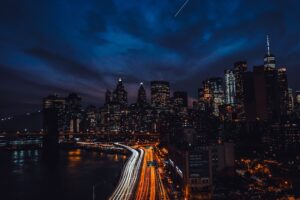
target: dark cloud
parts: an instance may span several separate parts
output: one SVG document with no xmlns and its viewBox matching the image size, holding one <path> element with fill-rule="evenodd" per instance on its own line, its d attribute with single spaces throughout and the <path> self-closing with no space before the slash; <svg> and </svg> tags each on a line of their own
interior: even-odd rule
<svg viewBox="0 0 300 200">
<path fill-rule="evenodd" d="M 80 93 L 86 102 L 100 104 L 103 100 L 103 94 L 106 88 L 114 89 L 118 76 L 123 77 L 129 91 L 131 100 L 135 100 L 136 90 L 139 82 L 143 81 L 149 88 L 149 82 L 154 79 L 162 79 L 169 80 L 174 90 L 187 90 L 191 96 L 196 96 L 196 90 L 204 79 L 210 76 L 222 76 L 224 69 L 232 66 L 236 60 L 248 60 L 250 70 L 253 65 L 261 64 L 266 50 L 265 45 L 266 34 L 270 35 L 272 53 L 276 55 L 278 65 L 288 67 L 290 86 L 296 90 L 300 89 L 298 83 L 300 47 L 299 39 L 300 29 L 297 25 L 300 18 L 299 1 L 263 0 L 258 2 L 249 0 L 190 1 L 178 16 L 173 17 L 184 1 L 179 0 L 142 0 L 126 0 L 94 0 L 90 1 L 80 0 L 73 1 L 49 0 L 42 1 L 36 0 L 25 1 L 19 0 L 12 1 L 0 1 L 0 67 L 1 93 L 5 93 L 5 97 L 0 100 L 1 114 L 8 113 L 18 113 L 40 107 L 40 99 L 49 93 L 57 92 L 65 94 L 72 91 Z"/>
<path fill-rule="evenodd" d="M 77 78 L 81 77 L 79 78 L 91 79 L 100 80 L 103 78 L 103 74 L 98 71 L 87 65 L 82 64 L 70 58 L 65 57 L 56 53 L 51 52 L 47 50 L 40 48 L 32 48 L 30 49 L 26 49 L 25 52 L 26 53 L 44 61 L 48 63 L 48 66 L 57 71 L 57 73 L 61 73 L 66 75 L 67 76 L 71 75 L 76 77 Z"/>
</svg>

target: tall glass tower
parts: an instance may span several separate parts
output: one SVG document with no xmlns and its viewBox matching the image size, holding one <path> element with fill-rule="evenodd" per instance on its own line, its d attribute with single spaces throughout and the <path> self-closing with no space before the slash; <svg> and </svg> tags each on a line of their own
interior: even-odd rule
<svg viewBox="0 0 300 200">
<path fill-rule="evenodd" d="M 274 64 L 276 63 L 275 60 L 275 56 L 270 53 L 270 47 L 269 36 L 267 36 L 267 53 L 264 58 L 264 67 L 267 68 L 275 68 L 276 65 Z"/>
</svg>

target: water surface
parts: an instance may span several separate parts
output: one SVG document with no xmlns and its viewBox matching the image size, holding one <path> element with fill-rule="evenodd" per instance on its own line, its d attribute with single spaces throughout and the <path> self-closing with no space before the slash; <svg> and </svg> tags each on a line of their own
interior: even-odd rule
<svg viewBox="0 0 300 200">
<path fill-rule="evenodd" d="M 3 200 L 75 200 L 92 200 L 92 185 L 96 184 L 96 200 L 107 199 L 112 192 L 117 183 L 123 165 L 125 161 L 125 157 L 121 155 L 109 155 L 101 153 L 82 150 L 61 150 L 59 162 L 52 166 L 48 166 L 43 163 L 41 157 L 41 151 L 37 150 L 15 151 L 0 151 L 0 199 Z"/>
</svg>

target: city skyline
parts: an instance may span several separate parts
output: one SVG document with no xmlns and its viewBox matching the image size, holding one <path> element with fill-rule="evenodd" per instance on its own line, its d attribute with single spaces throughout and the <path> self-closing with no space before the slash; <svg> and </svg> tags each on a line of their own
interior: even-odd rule
<svg viewBox="0 0 300 200">
<path fill-rule="evenodd" d="M 113 88 L 117 78 L 121 76 L 126 84 L 130 102 L 135 101 L 137 90 L 140 82 L 144 82 L 149 95 L 150 80 L 168 80 L 171 84 L 172 92 L 176 90 L 183 90 L 188 92 L 189 97 L 197 98 L 197 88 L 201 86 L 202 81 L 213 76 L 223 76 L 224 69 L 232 68 L 234 62 L 241 60 L 246 60 L 250 69 L 255 65 L 263 64 L 263 57 L 267 50 L 266 45 L 266 35 L 270 35 L 271 51 L 276 56 L 277 66 L 284 66 L 288 68 L 289 85 L 295 91 L 300 89 L 297 83 L 298 65 L 297 60 L 299 43 L 296 36 L 300 30 L 293 26 L 299 14 L 296 9 L 300 2 L 290 1 L 286 3 L 275 1 L 270 5 L 267 1 L 263 1 L 259 4 L 241 1 L 220 2 L 219 4 L 204 2 L 190 1 L 175 19 L 174 15 L 184 2 L 159 1 L 149 2 L 129 3 L 127 6 L 118 1 L 113 1 L 69 3 L 52 1 L 26 5 L 22 1 L 7 3 L 1 2 L 1 6 L 3 18 L 0 22 L 3 32 L 0 36 L 3 44 L 0 50 L 3 57 L 0 62 L 1 78 L 1 93 L 7 94 L 0 100 L 1 116 L 13 115 L 40 109 L 40 99 L 50 93 L 56 93 L 65 94 L 71 92 L 79 93 L 87 104 L 101 105 L 104 101 L 104 94 L 107 88 Z M 19 10 L 18 14 L 14 12 L 15 8 Z M 10 13 L 15 13 L 13 18 Z"/>
<path fill-rule="evenodd" d="M 228 72 L 233 74 L 230 76 L 234 76 L 234 70 L 232 69 L 236 64 L 240 62 L 244 62 L 247 66 L 245 70 L 252 73 L 257 67 L 261 66 L 275 68 L 280 70 L 282 68 L 287 76 L 288 74 L 288 69 L 282 66 L 278 67 L 277 60 L 276 56 L 271 52 L 270 46 L 269 35 L 266 35 L 266 50 L 265 57 L 263 61 L 260 65 L 256 65 L 252 67 L 248 65 L 247 61 L 237 61 L 231 65 L 232 67 L 225 68 L 223 73 L 219 76 L 215 76 L 207 77 L 201 81 L 200 80 L 201 84 L 195 86 L 196 90 L 194 90 L 192 95 L 186 92 L 195 88 L 193 87 L 188 87 L 187 91 L 185 90 L 176 90 L 169 81 L 165 80 L 151 80 L 145 84 L 141 82 L 135 84 L 133 83 L 126 83 L 125 79 L 125 85 L 121 87 L 123 87 L 126 93 L 126 103 L 131 104 L 136 103 L 139 95 L 140 86 L 143 86 L 143 90 L 145 91 L 146 97 L 146 102 L 152 102 L 151 92 L 151 88 L 152 82 L 166 82 L 169 86 L 169 94 L 171 99 L 173 93 L 179 92 L 183 91 L 187 93 L 187 105 L 189 107 L 193 106 L 193 103 L 198 102 L 199 95 L 199 91 L 202 87 L 202 83 L 211 79 L 220 79 L 220 83 L 223 91 L 221 92 L 225 95 L 223 98 L 225 104 L 234 104 L 234 102 L 227 102 L 229 98 L 233 98 L 235 91 L 230 95 L 233 97 L 228 97 L 228 91 L 224 91 L 229 87 L 227 84 L 234 84 L 234 86 L 230 86 L 232 90 L 236 90 L 236 80 L 232 80 L 228 79 Z M 101 106 L 105 105 L 106 100 L 107 96 L 107 91 L 113 91 L 113 88 L 106 88 L 106 92 L 101 96 L 99 101 L 95 104 L 89 102 L 84 100 L 84 95 L 82 103 L 84 107 L 93 106 Z M 63 93 L 59 93 L 55 92 L 51 95 L 57 95 L 61 98 L 67 94 L 77 93 L 75 89 L 74 91 L 66 91 Z M 120 83 L 124 82 L 123 78 L 121 76 L 116 78 L 115 82 Z M 294 89 L 288 86 L 294 94 L 299 91 Z M 10 116 L 15 116 L 13 114 L 5 116 L 0 116 L 6 118 Z M 30 111 L 26 111 L 26 113 L 37 111 L 35 109 Z M 131 86 L 128 91 L 126 86 Z M 268 59 L 271 55 L 271 61 L 268 60 Z M 41 110 L 41 107 L 39 105 L 38 110 Z M 290 81 L 287 79 L 287 83 Z M 25 114 L 23 113 L 17 113 L 20 114 Z M 271 65 L 267 64 L 271 63 Z M 230 101 L 234 101 L 233 99 Z M 273 58 L 275 61 L 272 60 Z M 198 94 L 197 92 L 198 88 Z"/>
<path fill-rule="evenodd" d="M 289 199 L 300 199 L 300 83 L 298 77 L 300 73 L 300 42 L 299 38 L 300 0 L 263 0 L 259 1 L 241 0 L 200 1 L 196 0 L 46 0 L 0 0 L 0 173 L 0 199 L 61 200 L 103 199 L 116 200 L 156 200 Z"/>
</svg>

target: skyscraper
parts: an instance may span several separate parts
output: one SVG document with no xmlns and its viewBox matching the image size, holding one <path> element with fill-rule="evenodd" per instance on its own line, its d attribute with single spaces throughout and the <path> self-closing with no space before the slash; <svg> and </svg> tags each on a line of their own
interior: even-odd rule
<svg viewBox="0 0 300 200">
<path fill-rule="evenodd" d="M 188 97 L 187 92 L 181 91 L 175 91 L 173 94 L 173 103 L 175 107 L 187 107 L 188 105 Z"/>
<path fill-rule="evenodd" d="M 244 120 L 245 118 L 244 97 L 244 89 L 243 82 L 244 84 L 243 75 L 247 70 L 247 62 L 245 61 L 239 61 L 234 64 L 234 74 L 236 86 L 236 102 L 237 118 L 240 120 Z"/>
<path fill-rule="evenodd" d="M 56 95 L 50 95 L 44 98 L 43 101 L 43 129 L 46 133 L 52 131 L 63 132 L 65 128 L 65 117 L 66 111 L 65 113 L 66 106 L 66 102 L 65 98 L 59 96 L 55 94 Z"/>
<path fill-rule="evenodd" d="M 141 105 L 145 104 L 147 102 L 146 93 L 146 92 L 143 86 L 143 84 L 141 81 L 140 86 L 138 92 L 138 94 L 137 103 Z"/>
<path fill-rule="evenodd" d="M 82 119 L 81 106 L 81 97 L 80 97 L 75 93 L 70 93 L 68 97 L 66 99 L 66 122 L 68 130 L 68 131 L 72 132 L 70 133 L 77 132 L 77 134 L 80 130 L 80 123 Z"/>
<path fill-rule="evenodd" d="M 255 66 L 253 71 L 254 75 L 254 83 L 256 103 L 256 109 L 257 117 L 262 120 L 269 121 L 277 121 L 279 120 L 280 112 L 280 107 L 279 103 L 280 101 L 279 94 L 279 90 L 277 78 L 277 70 L 274 68 L 267 67 L 267 68 L 263 66 Z"/>
<path fill-rule="evenodd" d="M 202 87 L 203 88 L 198 88 L 198 109 L 202 111 L 207 111 L 208 106 L 208 102 L 205 98 L 205 92 L 206 90 Z"/>
<path fill-rule="evenodd" d="M 245 113 L 245 119 L 248 121 L 255 121 L 256 117 L 256 106 L 255 108 L 256 102 L 255 98 L 254 81 L 253 72 L 248 71 L 243 73 L 243 88 L 244 94 L 243 98 L 244 102 L 243 101 Z"/>
<path fill-rule="evenodd" d="M 288 112 L 287 110 L 288 114 L 291 114 L 294 110 L 295 106 L 294 105 L 294 101 L 293 92 L 292 88 L 288 88 Z"/>
<path fill-rule="evenodd" d="M 43 99 L 43 129 L 45 134 L 43 138 L 43 159 L 51 164 L 55 163 L 56 162 L 51 162 L 58 159 L 59 149 L 59 132 L 63 132 L 65 128 L 65 111 L 66 103 L 65 98 L 60 97 L 56 95 L 49 95 L 49 96 Z"/>
<path fill-rule="evenodd" d="M 264 58 L 264 67 L 265 67 L 275 68 L 276 64 L 275 66 L 275 56 L 271 54 L 270 49 L 269 35 L 268 37 L 267 35 L 267 52 Z"/>
<path fill-rule="evenodd" d="M 235 105 L 236 91 L 236 81 L 233 70 L 225 70 L 225 103 L 229 105 Z"/>
<path fill-rule="evenodd" d="M 152 81 L 151 84 L 151 103 L 154 108 L 159 109 L 167 109 L 168 105 L 169 107 L 170 97 L 170 86 L 169 82 L 165 81 Z"/>
<path fill-rule="evenodd" d="M 113 96 L 112 101 L 115 103 L 119 103 L 122 107 L 127 106 L 127 91 L 125 89 L 121 78 L 119 78 L 116 88 L 113 92 Z"/>
<path fill-rule="evenodd" d="M 288 114 L 289 106 L 289 98 L 288 87 L 287 72 L 286 68 L 282 67 L 277 69 L 277 78 L 279 102 L 280 110 L 280 116 L 284 117 L 285 116 Z"/>
<path fill-rule="evenodd" d="M 296 96 L 295 103 L 300 105 L 300 91 L 296 91 L 296 95 L 294 96 Z"/>
<path fill-rule="evenodd" d="M 110 103 L 111 103 L 112 99 L 112 96 L 110 95 L 112 95 L 110 90 L 107 89 L 106 93 L 105 94 L 105 103 L 106 105 Z"/>
<path fill-rule="evenodd" d="M 295 110 L 300 116 L 300 91 L 296 91 L 295 94 L 295 101 L 294 102 L 295 106 Z"/>
<path fill-rule="evenodd" d="M 212 110 L 212 114 L 216 115 L 214 116 L 219 116 L 219 110 L 220 106 L 224 104 L 224 98 L 223 83 L 223 79 L 220 77 L 214 77 L 216 78 L 211 78 L 206 80 L 203 82 L 205 90 L 204 88 L 204 98 L 206 101 L 210 101 L 210 103 Z"/>
</svg>

